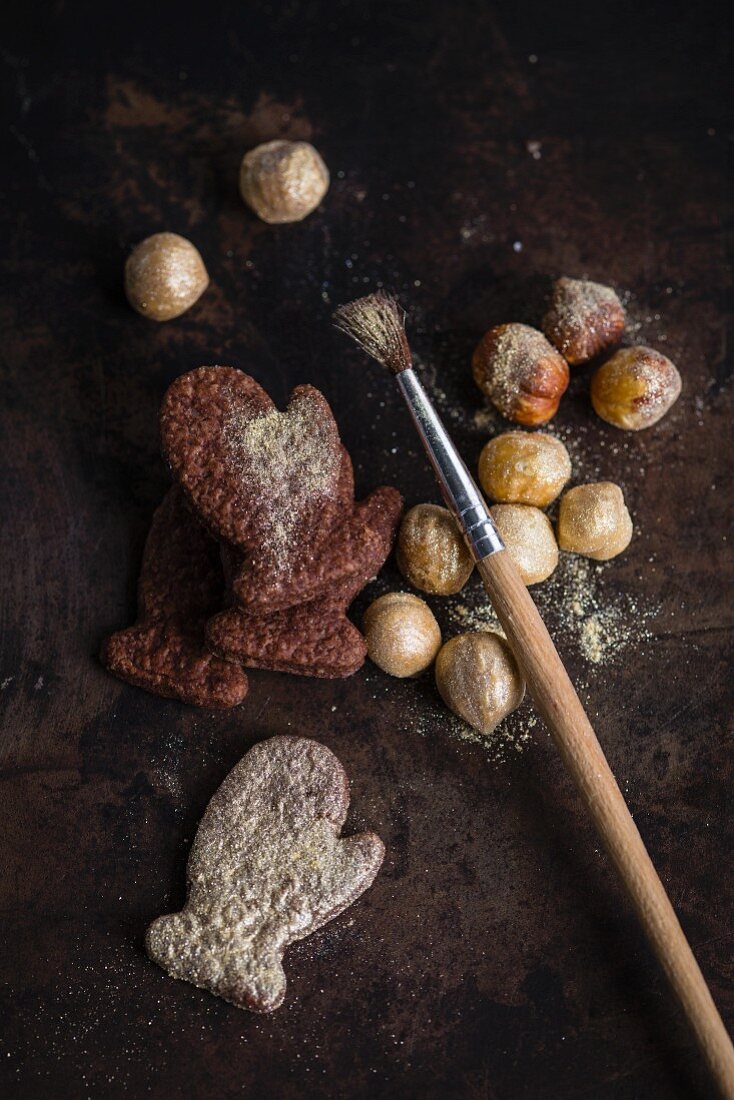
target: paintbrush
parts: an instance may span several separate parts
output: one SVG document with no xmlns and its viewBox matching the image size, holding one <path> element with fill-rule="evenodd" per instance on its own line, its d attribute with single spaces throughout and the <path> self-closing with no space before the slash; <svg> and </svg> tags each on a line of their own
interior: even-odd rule
<svg viewBox="0 0 734 1100">
<path fill-rule="evenodd" d="M 381 291 L 337 309 L 334 324 L 393 374 L 404 398 L 435 473 L 445 501 L 464 536 L 486 590 L 538 710 L 544 720 L 631 899 L 640 920 L 682 1006 L 723 1095 L 734 1099 L 734 1050 L 705 981 L 568 674 L 535 605 L 502 542 L 480 492 L 459 455 L 415 373 L 405 329 L 405 315 L 395 298 Z"/>
</svg>

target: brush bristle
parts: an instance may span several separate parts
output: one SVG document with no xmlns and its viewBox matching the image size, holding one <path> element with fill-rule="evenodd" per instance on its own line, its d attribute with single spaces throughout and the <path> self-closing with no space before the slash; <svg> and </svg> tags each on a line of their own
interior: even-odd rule
<svg viewBox="0 0 734 1100">
<path fill-rule="evenodd" d="M 333 316 L 336 327 L 351 337 L 370 356 L 389 369 L 392 373 L 397 374 L 411 367 L 412 359 L 405 331 L 405 315 L 396 298 L 382 291 L 373 294 L 338 308 Z"/>
</svg>

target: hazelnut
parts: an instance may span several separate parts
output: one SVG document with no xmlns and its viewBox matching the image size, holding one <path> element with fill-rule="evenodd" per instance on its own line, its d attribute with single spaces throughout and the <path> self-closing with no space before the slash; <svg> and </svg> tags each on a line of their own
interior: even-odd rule
<svg viewBox="0 0 734 1100">
<path fill-rule="evenodd" d="M 538 330 L 522 324 L 513 323 L 496 326 L 487 332 L 474 352 L 472 364 L 474 378 L 478 386 L 489 398 L 502 415 L 511 420 L 529 427 L 537 426 L 550 420 L 557 410 L 560 399 L 569 383 L 569 369 L 565 360 Z"/>
<path fill-rule="evenodd" d="M 675 365 L 665 356 L 653 349 L 639 346 L 621 349 L 596 371 L 591 381 L 591 400 L 596 413 L 604 420 L 617 427 L 637 431 L 653 425 L 666 414 L 679 397 L 681 389 L 681 377 Z"/>
<path fill-rule="evenodd" d="M 561 549 L 577 553 L 601 561 L 611 559 L 623 551 L 629 545 L 633 530 L 632 521 L 625 504 L 621 487 L 609 481 L 576 486 L 564 494 L 560 501 L 557 528 L 558 543 Z"/>
<path fill-rule="evenodd" d="M 300 221 L 317 208 L 329 188 L 329 172 L 322 158 L 313 146 L 303 141 L 274 140 L 256 147 L 245 154 L 240 167 L 240 190 L 243 200 L 264 221 L 271 224 L 280 224 Z"/>
<path fill-rule="evenodd" d="M 426 602 L 411 594 L 399 592 L 387 594 L 375 600 L 366 611 L 364 618 L 365 633 L 368 655 L 375 664 L 388 674 L 401 678 L 416 676 L 431 665 L 441 645 L 441 633 L 437 622 Z"/>
<path fill-rule="evenodd" d="M 563 442 L 548 434 L 519 431 L 511 431 L 496 436 L 486 444 L 480 455 L 478 471 L 480 483 L 487 496 L 494 501 L 532 505 L 543 509 L 553 501 L 571 476 L 571 459 Z"/>
<path fill-rule="evenodd" d="M 525 683 L 507 643 L 494 632 L 468 632 L 450 639 L 441 649 L 436 660 L 435 675 L 437 688 L 448 708 L 480 733 L 489 735 L 503 719 L 521 704 L 525 691 Z"/>
<path fill-rule="evenodd" d="M 447 595 L 460 592 L 473 570 L 474 562 L 450 512 L 445 508 L 432 504 L 419 504 L 408 511 L 404 517 L 399 532 L 396 549 L 397 564 L 404 577 L 415 587 L 424 592 L 436 595 Z"/>
<path fill-rule="evenodd" d="M 536 507 L 522 504 L 500 504 L 491 508 L 490 512 L 508 552 L 516 565 L 524 583 L 529 586 L 545 580 L 555 569 L 558 563 L 559 553 L 552 525 L 547 516 Z"/>
<path fill-rule="evenodd" d="M 148 237 L 135 247 L 126 262 L 124 276 L 125 293 L 131 306 L 145 317 L 158 321 L 165 321 L 180 316 L 197 301 L 208 285 L 209 277 L 200 253 L 190 241 L 174 233 L 162 232 Z"/>
<path fill-rule="evenodd" d="M 625 318 L 623 307 L 617 295 L 612 288 L 593 282 L 562 277 L 554 283 L 550 308 L 543 321 L 543 332 L 571 365 L 582 364 L 618 343 L 624 330 Z"/>
</svg>

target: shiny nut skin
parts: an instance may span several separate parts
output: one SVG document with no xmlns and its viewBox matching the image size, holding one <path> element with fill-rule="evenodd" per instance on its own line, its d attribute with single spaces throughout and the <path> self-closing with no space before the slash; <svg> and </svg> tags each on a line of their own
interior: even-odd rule
<svg viewBox="0 0 734 1100">
<path fill-rule="evenodd" d="M 612 288 L 586 280 L 576 280 L 564 277 L 554 283 L 550 308 L 543 321 L 543 331 L 550 341 L 571 365 L 580 365 L 616 345 L 622 337 L 625 325 L 624 309 L 616 293 Z"/>
<path fill-rule="evenodd" d="M 591 384 L 591 399 L 595 411 L 602 419 L 618 428 L 636 431 L 652 426 L 666 414 L 677 400 L 681 391 L 681 377 L 675 365 L 664 355 L 648 347 L 638 346 L 620 349 L 594 373 Z"/>
<path fill-rule="evenodd" d="M 245 154 L 240 167 L 240 190 L 243 201 L 264 221 L 271 224 L 281 224 L 301 221 L 319 206 L 329 187 L 329 172 L 322 158 L 313 146 L 303 141 L 274 140 L 256 147 Z"/>
<path fill-rule="evenodd" d="M 571 476 L 571 461 L 567 449 L 561 441 L 546 433 L 538 432 L 510 431 L 494 437 L 485 446 L 480 455 L 478 473 L 482 488 L 489 499 L 497 502 L 525 504 L 544 509 L 555 499 Z"/>
<path fill-rule="evenodd" d="M 569 368 L 565 360 L 538 330 L 522 324 L 513 323 L 496 326 L 487 332 L 475 350 L 472 361 L 473 375 L 476 383 L 504 417 L 529 428 L 546 423 L 555 415 L 561 398 L 569 383 Z"/>
<path fill-rule="evenodd" d="M 174 233 L 162 232 L 148 237 L 136 246 L 126 261 L 124 277 L 125 293 L 130 304 L 137 312 L 150 319 L 161 322 L 180 316 L 198 300 L 208 285 L 209 278 L 201 255 L 190 241 Z"/>
<path fill-rule="evenodd" d="M 562 550 L 569 551 L 600 561 L 609 560 L 624 551 L 631 541 L 633 530 L 632 520 L 625 504 L 621 487 L 609 481 L 582 485 L 572 488 L 563 495 L 560 502 L 557 525 L 558 544 Z"/>
<path fill-rule="evenodd" d="M 553 572 L 558 564 L 559 552 L 552 524 L 546 515 L 536 507 L 522 504 L 501 504 L 491 507 L 490 513 L 508 552 L 513 560 L 524 583 L 529 586 L 546 580 Z"/>
<path fill-rule="evenodd" d="M 398 566 L 405 579 L 422 592 L 437 595 L 448 595 L 460 592 L 473 570 L 474 562 L 450 512 L 446 508 L 433 504 L 418 504 L 408 511 L 402 521 L 396 545 L 396 558 Z"/>
<path fill-rule="evenodd" d="M 486 735 L 490 734 L 502 720 L 519 706 L 525 694 L 525 683 L 509 647 L 504 639 L 492 632 L 468 632 L 450 639 L 441 649 L 436 660 L 435 671 L 436 685 L 446 706 L 455 714 L 480 733 Z"/>
<path fill-rule="evenodd" d="M 426 603 L 418 597 L 408 593 L 397 592 L 387 594 L 375 600 L 365 612 L 364 625 L 368 655 L 375 664 L 388 674 L 400 678 L 416 676 L 431 665 L 441 645 L 441 632 L 435 617 Z"/>
</svg>

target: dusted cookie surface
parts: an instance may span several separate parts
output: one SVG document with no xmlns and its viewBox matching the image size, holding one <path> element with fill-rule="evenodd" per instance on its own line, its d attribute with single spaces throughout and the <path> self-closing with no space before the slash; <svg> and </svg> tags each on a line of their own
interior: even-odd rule
<svg viewBox="0 0 734 1100">
<path fill-rule="evenodd" d="M 349 803 L 348 779 L 338 759 L 324 746 L 310 739 L 278 736 L 254 746 L 230 773 L 212 799 L 198 828 L 187 866 L 187 900 L 183 911 L 158 918 L 149 928 L 145 940 L 149 956 L 172 976 L 205 988 L 236 1006 L 263 1013 L 277 1009 L 284 999 L 287 983 L 281 960 L 288 945 L 307 936 L 351 905 L 372 883 L 385 856 L 382 841 L 371 832 L 340 838 Z"/>
<path fill-rule="evenodd" d="M 217 544 L 204 530 L 187 508 L 181 490 L 172 488 L 156 512 L 145 547 L 138 591 L 138 623 L 111 636 L 103 645 L 101 659 L 107 669 L 122 679 L 162 696 L 172 697 L 194 705 L 221 708 L 233 706 L 242 701 L 247 692 L 248 680 L 242 669 L 211 654 L 204 641 L 204 628 L 207 619 L 223 606 L 224 582 Z"/>
<path fill-rule="evenodd" d="M 273 574 L 263 567 L 264 558 L 249 559 L 225 550 L 225 570 L 229 576 L 232 593 L 242 606 L 253 613 L 276 611 L 321 597 L 350 602 L 365 584 L 377 574 L 389 555 L 402 509 L 402 498 L 396 490 L 389 487 L 381 487 L 372 492 L 365 500 L 355 505 L 351 496 L 344 504 L 343 520 L 333 526 L 319 544 L 315 553 L 307 554 L 294 563 L 289 575 Z"/>
<path fill-rule="evenodd" d="M 340 505 L 339 485 L 342 468 L 342 452 L 337 427 L 326 399 L 311 385 L 294 388 L 286 411 L 281 413 L 256 381 L 239 370 L 225 367 L 201 367 L 180 377 L 170 386 L 163 399 L 160 419 L 163 454 L 199 517 L 214 534 L 260 562 L 262 570 L 285 581 L 296 563 L 311 551 L 333 523 Z"/>
</svg>

